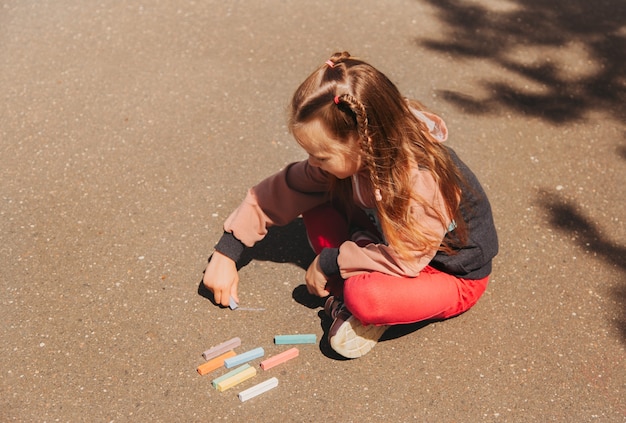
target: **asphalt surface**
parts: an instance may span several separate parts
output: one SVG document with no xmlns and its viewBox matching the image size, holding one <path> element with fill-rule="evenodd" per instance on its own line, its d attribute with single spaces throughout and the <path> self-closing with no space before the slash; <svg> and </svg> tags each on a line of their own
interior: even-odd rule
<svg viewBox="0 0 626 423">
<path fill-rule="evenodd" d="M 626 184 L 625 99 L 626 6 L 623 1 L 392 1 L 161 1 L 155 2 L 11 1 L 0 2 L 0 421 L 39 422 L 69 421 L 393 422 L 626 422 Z M 447 120 L 451 135 L 449 142 L 479 176 L 492 201 L 501 244 L 489 290 L 471 311 L 453 320 L 396 328 L 366 356 L 357 360 L 339 360 L 322 340 L 329 323 L 303 286 L 304 270 L 311 259 L 299 221 L 274 231 L 247 255 L 241 274 L 240 305 L 254 310 L 232 310 L 215 307 L 199 285 L 206 260 L 221 232 L 221 223 L 253 183 L 304 156 L 286 131 L 286 107 L 296 86 L 336 50 L 347 50 L 383 70 L 406 95 L 420 99 Z M 274 334 L 315 333 L 319 344 L 301 346 L 299 357 L 222 393 L 212 389 L 211 380 L 224 372 L 197 375 L 203 350 L 239 335 L 243 351 L 262 346 L 270 357 L 286 348 L 272 344 Z M 236 393 L 272 376 L 279 378 L 279 387 L 249 401 L 241 403 Z"/>
</svg>

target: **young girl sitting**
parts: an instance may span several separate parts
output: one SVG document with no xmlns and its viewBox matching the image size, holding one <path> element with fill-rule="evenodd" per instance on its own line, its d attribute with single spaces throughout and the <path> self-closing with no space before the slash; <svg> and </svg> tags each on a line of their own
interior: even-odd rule
<svg viewBox="0 0 626 423">
<path fill-rule="evenodd" d="M 309 293 L 327 298 L 325 310 L 334 320 L 328 332 L 329 345 L 338 353 L 349 358 L 361 357 L 371 349 L 390 325 L 405 324 L 431 319 L 444 319 L 463 313 L 475 304 L 486 288 L 498 246 L 490 205 L 476 177 L 451 149 L 441 143 L 447 138 L 447 129 L 443 121 L 416 101 L 405 99 L 387 77 L 370 65 L 343 52 L 335 54 L 304 81 L 294 94 L 291 105 L 289 127 L 297 142 L 308 154 L 307 160 L 291 164 L 249 190 L 244 201 L 226 220 L 223 234 L 206 269 L 203 282 L 213 294 L 216 303 L 227 306 L 231 297 L 238 301 L 238 276 L 236 263 L 245 248 L 251 247 L 265 236 L 270 225 L 284 225 L 302 214 L 310 242 L 317 256 L 306 271 L 306 283 Z"/>
</svg>

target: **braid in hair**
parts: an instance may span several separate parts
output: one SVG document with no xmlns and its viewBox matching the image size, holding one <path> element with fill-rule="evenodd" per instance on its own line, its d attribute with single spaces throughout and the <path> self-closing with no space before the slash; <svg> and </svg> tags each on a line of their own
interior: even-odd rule
<svg viewBox="0 0 626 423">
<path fill-rule="evenodd" d="M 337 97 L 337 100 L 346 104 L 355 115 L 357 124 L 357 130 L 359 135 L 362 151 L 366 153 L 364 159 L 364 163 L 368 168 L 371 180 L 377 201 L 381 201 L 380 186 L 380 181 L 376 163 L 372 139 L 370 135 L 369 122 L 366 109 L 362 102 L 358 100 L 353 96 L 349 94 L 345 94 Z"/>
</svg>

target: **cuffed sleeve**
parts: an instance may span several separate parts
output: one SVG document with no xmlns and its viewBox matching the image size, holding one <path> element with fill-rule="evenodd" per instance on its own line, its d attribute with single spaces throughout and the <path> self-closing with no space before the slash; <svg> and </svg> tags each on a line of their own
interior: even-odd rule
<svg viewBox="0 0 626 423">
<path fill-rule="evenodd" d="M 333 276 L 339 274 L 340 271 L 337 259 L 339 255 L 339 248 L 324 248 L 321 252 L 319 256 L 319 261 L 320 267 L 323 272 L 326 276 Z"/>
<path fill-rule="evenodd" d="M 245 245 L 235 237 L 232 233 L 228 232 L 224 232 L 221 238 L 215 246 L 215 250 L 226 256 L 231 259 L 235 262 L 237 262 L 241 256 L 245 248 Z"/>
</svg>

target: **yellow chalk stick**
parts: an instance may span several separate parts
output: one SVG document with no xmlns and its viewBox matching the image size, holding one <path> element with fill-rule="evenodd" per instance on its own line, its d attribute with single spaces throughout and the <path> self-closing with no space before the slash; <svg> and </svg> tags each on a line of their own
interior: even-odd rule
<svg viewBox="0 0 626 423">
<path fill-rule="evenodd" d="M 228 389 L 253 377 L 258 373 L 255 367 L 251 367 L 239 373 L 238 373 L 231 377 L 218 383 L 217 388 L 218 391 L 222 392 Z"/>
<path fill-rule="evenodd" d="M 243 365 L 221 376 L 217 378 L 212 381 L 212 386 L 216 389 L 217 389 L 218 382 L 219 383 L 237 374 L 242 372 L 248 368 L 251 367 L 249 364 L 243 364 Z"/>
</svg>

